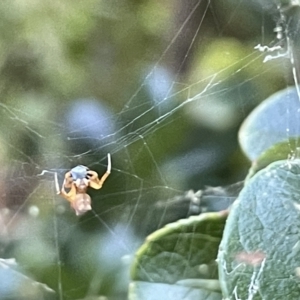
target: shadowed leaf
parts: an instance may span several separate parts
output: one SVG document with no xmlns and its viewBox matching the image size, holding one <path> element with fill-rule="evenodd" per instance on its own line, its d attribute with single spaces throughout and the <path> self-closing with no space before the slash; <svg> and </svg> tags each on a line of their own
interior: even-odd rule
<svg viewBox="0 0 300 300">
<path fill-rule="evenodd" d="M 195 216 L 172 223 L 157 231 L 150 235 L 144 244 L 137 252 L 131 271 L 132 283 L 129 295 L 129 299 L 222 299 L 219 290 L 216 260 L 219 244 L 221 240 L 227 213 L 223 211 L 215 213 L 206 213 L 199 216 Z M 166 295 L 177 295 L 177 297 L 166 298 Z"/>
</svg>

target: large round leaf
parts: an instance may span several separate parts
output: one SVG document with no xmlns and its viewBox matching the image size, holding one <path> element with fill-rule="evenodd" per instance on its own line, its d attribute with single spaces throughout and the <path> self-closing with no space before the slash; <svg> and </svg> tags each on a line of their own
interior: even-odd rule
<svg viewBox="0 0 300 300">
<path fill-rule="evenodd" d="M 300 137 L 300 101 L 295 87 L 291 87 L 274 94 L 261 103 L 248 117 L 243 124 L 239 132 L 239 140 L 241 147 L 249 159 L 252 161 L 258 158 L 261 154 L 274 145 L 285 141 L 289 141 L 290 138 L 295 138 Z"/>
<path fill-rule="evenodd" d="M 218 276 L 216 260 L 218 249 L 222 236 L 227 214 L 223 212 L 217 212 L 213 213 L 206 213 L 199 216 L 195 216 L 169 224 L 163 228 L 155 232 L 149 236 L 144 244 L 137 252 L 131 272 L 132 281 L 129 293 L 129 299 L 159 299 L 163 300 L 170 299 L 174 300 L 191 299 L 195 300 L 202 299 L 221 300 L 221 295 L 218 280 Z"/>
<path fill-rule="evenodd" d="M 300 160 L 289 161 L 285 160 L 272 163 L 254 175 L 247 183 L 234 204 L 227 220 L 218 256 L 220 283 L 225 299 L 242 299 L 287 300 L 300 299 Z"/>
</svg>

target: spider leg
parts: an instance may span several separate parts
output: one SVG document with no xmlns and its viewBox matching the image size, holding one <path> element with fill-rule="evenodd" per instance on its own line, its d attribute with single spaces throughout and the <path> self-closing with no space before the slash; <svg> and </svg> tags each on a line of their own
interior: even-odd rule
<svg viewBox="0 0 300 300">
<path fill-rule="evenodd" d="M 55 172 L 54 174 L 55 186 L 57 194 L 60 194 L 61 193 L 58 181 L 57 173 Z"/>
<path fill-rule="evenodd" d="M 71 172 L 69 172 L 65 175 L 65 179 L 64 181 L 61 189 L 60 189 L 58 181 L 57 173 L 54 174 L 55 184 L 56 191 L 58 195 L 60 195 L 68 201 L 71 202 L 75 199 L 76 193 L 76 188 L 74 184 L 71 185 L 70 184 L 68 181 L 69 175 L 67 174 Z M 69 188 L 69 185 L 70 187 L 70 191 L 68 192 L 66 192 L 65 187 Z"/>
<path fill-rule="evenodd" d="M 111 171 L 111 157 L 109 153 L 108 156 L 108 164 L 106 173 L 101 177 L 101 179 L 98 178 L 98 174 L 96 172 L 92 171 L 88 171 L 88 174 L 91 175 L 89 182 L 89 186 L 95 189 L 100 189 L 107 178 L 110 175 Z"/>
<path fill-rule="evenodd" d="M 72 177 L 71 172 L 67 172 L 65 175 L 65 178 L 63 186 L 66 188 L 71 188 L 73 182 L 73 178 Z"/>
<path fill-rule="evenodd" d="M 62 187 L 62 188 L 60 192 L 60 195 L 66 199 L 67 201 L 72 202 L 74 201 L 77 193 L 76 192 L 76 188 L 75 184 L 72 184 L 69 192 L 66 192 L 65 187 L 65 180 Z"/>
<path fill-rule="evenodd" d="M 107 156 L 108 156 L 108 161 L 107 172 L 106 173 L 110 174 L 111 172 L 111 156 L 109 152 Z"/>
</svg>

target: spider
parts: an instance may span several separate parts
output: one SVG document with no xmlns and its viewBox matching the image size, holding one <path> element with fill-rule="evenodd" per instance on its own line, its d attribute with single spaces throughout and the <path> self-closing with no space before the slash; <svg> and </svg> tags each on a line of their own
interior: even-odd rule
<svg viewBox="0 0 300 300">
<path fill-rule="evenodd" d="M 88 167 L 81 165 L 75 167 L 65 174 L 64 182 L 60 190 L 59 186 L 56 172 L 55 174 L 55 184 L 57 193 L 70 202 L 71 207 L 75 210 L 77 216 L 81 215 L 92 209 L 91 204 L 91 198 L 86 192 L 89 187 L 96 189 L 100 189 L 107 178 L 111 172 L 111 158 L 109 153 L 108 156 L 108 164 L 106 173 L 99 180 L 98 175 L 95 171 L 90 170 Z M 67 193 L 66 188 L 70 190 Z"/>
</svg>

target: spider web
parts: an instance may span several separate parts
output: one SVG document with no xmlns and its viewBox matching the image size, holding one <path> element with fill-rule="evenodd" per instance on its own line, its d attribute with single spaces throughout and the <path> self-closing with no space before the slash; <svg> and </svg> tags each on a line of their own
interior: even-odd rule
<svg viewBox="0 0 300 300">
<path fill-rule="evenodd" d="M 295 58 L 287 34 L 286 22 L 277 3 L 257 1 L 191 1 L 188 5 L 183 1 L 161 3 L 145 1 L 141 4 L 126 3 L 119 7 L 119 3 L 107 3 L 94 0 L 81 4 L 66 4 L 60 8 L 71 8 L 77 13 L 74 23 L 84 21 L 82 31 L 77 38 L 62 34 L 62 41 L 69 39 L 76 44 L 69 49 L 79 49 L 87 31 L 91 34 L 90 48 L 95 55 L 84 54 L 90 60 L 86 64 L 78 52 L 71 54 L 82 63 L 65 65 L 50 15 L 46 15 L 45 26 L 49 35 L 44 36 L 44 31 L 33 31 L 23 36 L 30 49 L 40 39 L 44 48 L 35 49 L 37 53 L 20 55 L 12 42 L 8 57 L 2 57 L 3 100 L 0 104 L 2 131 L 0 135 L 1 171 L 0 235 L 1 259 L 14 258 L 28 276 L 46 285 L 61 299 L 126 299 L 129 278 L 128 271 L 133 255 L 148 234 L 168 223 L 200 212 L 203 208 L 196 200 L 194 192 L 205 187 L 231 184 L 244 179 L 249 164 L 238 149 L 237 132 L 242 121 L 253 108 L 265 98 L 276 91 L 298 82 Z M 76 217 L 66 201 L 55 194 L 54 173 L 58 174 L 60 186 L 66 172 L 82 163 L 101 176 L 106 172 L 108 152 L 112 158 L 112 172 L 101 190 L 90 190 L 93 210 L 82 217 Z M 5 20 L 15 26 L 13 17 L 21 20 L 28 27 L 31 23 L 17 15 L 35 16 L 43 6 L 38 1 L 25 7 L 15 0 L 16 11 L 10 13 Z M 47 89 L 43 84 L 23 61 L 35 64 L 37 59 L 48 65 L 39 72 L 49 79 Z M 64 33 L 72 28 L 68 20 L 58 22 Z M 46 2 L 46 14 L 57 12 L 56 7 Z M 16 75 L 18 80 L 13 87 L 10 82 Z M 62 86 L 61 79 L 66 79 L 69 86 Z M 125 45 L 130 48 L 123 52 L 119 49 Z M 114 33 L 112 41 L 105 36 Z M 128 61 L 119 59 L 129 54 Z M 28 82 L 23 77 L 30 74 Z M 13 288 L 8 286 L 3 294 Z M 7 38 L 3 33 L 3 44 Z M 4 4 L 3 11 L 9 11 Z M 60 17 L 65 17 L 60 9 Z"/>
</svg>

